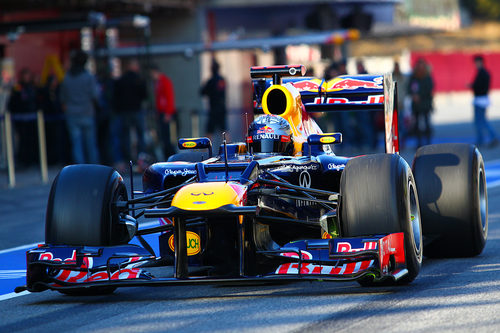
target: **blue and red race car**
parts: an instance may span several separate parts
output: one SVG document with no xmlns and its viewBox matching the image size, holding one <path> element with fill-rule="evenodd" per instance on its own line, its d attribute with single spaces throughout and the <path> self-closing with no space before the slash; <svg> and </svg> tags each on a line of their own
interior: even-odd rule
<svg viewBox="0 0 500 333">
<path fill-rule="evenodd" d="M 250 124 L 245 143 L 224 143 L 214 156 L 209 138 L 179 139 L 179 148 L 190 152 L 172 156 L 168 162 L 152 164 L 143 174 L 143 191 L 129 196 L 121 176 L 112 168 L 96 165 L 71 165 L 62 169 L 52 185 L 47 210 L 45 243 L 27 252 L 27 285 L 15 289 L 35 292 L 50 289 L 70 294 L 105 293 L 124 286 L 275 281 L 313 279 L 342 281 L 357 280 L 361 285 L 405 284 L 414 280 L 419 272 L 424 254 L 431 257 L 472 256 L 480 254 L 486 242 L 488 225 L 485 173 L 482 157 L 475 146 L 463 144 L 444 144 L 424 146 L 418 149 L 411 167 L 399 155 L 395 85 L 390 75 L 341 76 L 328 81 L 306 77 L 304 66 L 255 67 L 251 69 L 255 109 L 264 112 Z M 352 157 L 336 156 L 331 147 L 342 143 L 342 133 L 323 133 L 309 113 L 338 111 L 366 112 L 384 111 L 386 153 Z M 138 221 L 144 218 L 159 218 L 160 226 L 138 229 Z M 159 250 L 157 254 L 144 238 L 145 234 L 158 234 Z M 142 245 L 129 244 L 132 237 L 137 237 Z"/>
</svg>

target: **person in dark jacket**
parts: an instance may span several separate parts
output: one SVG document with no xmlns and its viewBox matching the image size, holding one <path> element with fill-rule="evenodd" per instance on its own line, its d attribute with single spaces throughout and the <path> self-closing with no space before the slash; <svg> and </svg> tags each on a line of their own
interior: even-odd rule
<svg viewBox="0 0 500 333">
<path fill-rule="evenodd" d="M 474 109 L 474 122 L 476 130 L 476 144 L 481 145 L 484 143 L 483 132 L 486 131 L 490 137 L 489 144 L 491 146 L 495 146 L 499 144 L 498 136 L 491 125 L 486 118 L 486 110 L 490 103 L 488 95 L 490 87 L 490 75 L 484 65 L 484 59 L 482 55 L 475 55 L 474 60 L 477 70 L 475 77 L 471 85 L 474 95 L 473 103 Z"/>
<path fill-rule="evenodd" d="M 66 126 L 60 98 L 60 84 L 55 75 L 49 75 L 44 86 L 41 87 L 39 96 L 40 106 L 44 113 L 45 119 L 45 127 L 47 146 L 47 158 L 49 164 L 57 164 L 62 165 L 71 163 L 69 139 L 69 134 Z"/>
<path fill-rule="evenodd" d="M 77 164 L 88 163 L 94 164 L 99 163 L 99 154 L 97 149 L 95 120 L 96 112 L 95 108 L 97 95 L 97 87 L 95 77 L 85 69 L 85 65 L 89 56 L 84 52 L 79 50 L 71 55 L 71 66 L 62 83 L 60 90 L 60 98 L 72 144 L 72 152 L 73 162 Z"/>
<path fill-rule="evenodd" d="M 27 167 L 35 164 L 38 158 L 38 146 L 36 120 L 37 100 L 37 93 L 33 78 L 32 72 L 27 68 L 23 68 L 19 73 L 19 79 L 12 89 L 8 103 L 8 108 L 11 112 L 13 116 L 15 130 L 17 137 L 16 153 L 17 161 L 20 167 Z"/>
<path fill-rule="evenodd" d="M 145 150 L 145 143 L 144 138 L 145 126 L 144 113 L 142 109 L 142 104 L 147 96 L 147 89 L 145 81 L 141 76 L 139 62 L 135 59 L 131 59 L 127 65 L 126 70 L 120 78 L 115 82 L 114 89 L 114 131 L 115 145 L 114 149 L 115 153 L 115 162 L 120 163 L 129 160 L 134 156 L 136 159 L 139 154 Z M 131 129 L 135 131 L 137 138 L 137 145 L 136 154 L 132 154 L 132 148 L 130 134 Z"/>
<path fill-rule="evenodd" d="M 408 92 L 411 97 L 412 103 L 412 113 L 415 121 L 414 128 L 417 139 L 418 146 L 425 144 L 430 144 L 431 140 L 431 123 L 430 118 L 433 107 L 433 92 L 434 84 L 426 62 L 423 58 L 417 59 L 417 61 L 412 74 L 409 80 L 408 87 Z M 425 136 L 425 143 L 422 141 Z"/>
<path fill-rule="evenodd" d="M 207 127 L 207 134 L 210 138 L 216 130 L 225 131 L 227 127 L 226 120 L 226 83 L 224 78 L 219 73 L 219 69 L 220 67 L 217 61 L 213 60 L 211 66 L 212 76 L 201 89 L 201 94 L 207 96 L 209 100 L 209 115 Z"/>
</svg>

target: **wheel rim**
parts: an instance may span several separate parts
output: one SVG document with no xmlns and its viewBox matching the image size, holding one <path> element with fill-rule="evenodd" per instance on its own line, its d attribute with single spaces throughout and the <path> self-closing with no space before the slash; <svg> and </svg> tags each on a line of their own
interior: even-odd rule
<svg viewBox="0 0 500 333">
<path fill-rule="evenodd" d="M 484 169 L 481 165 L 479 172 L 479 204 L 481 224 L 483 232 L 485 231 L 486 227 L 487 202 L 486 199 L 486 189 L 485 178 Z"/>
<path fill-rule="evenodd" d="M 410 180 L 409 185 L 409 190 L 410 212 L 410 221 L 412 232 L 413 245 L 416 251 L 418 256 L 420 256 L 421 250 L 421 227 L 419 210 L 416 193 L 413 183 Z"/>
</svg>

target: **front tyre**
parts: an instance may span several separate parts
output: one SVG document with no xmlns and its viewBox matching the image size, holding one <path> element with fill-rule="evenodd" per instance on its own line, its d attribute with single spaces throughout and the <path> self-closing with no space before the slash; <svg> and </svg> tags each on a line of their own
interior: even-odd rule
<svg viewBox="0 0 500 333">
<path fill-rule="evenodd" d="M 120 215 L 126 208 L 119 208 L 114 204 L 118 201 L 127 201 L 127 192 L 122 177 L 112 168 L 99 165 L 70 165 L 61 170 L 52 184 L 47 207 L 46 219 L 45 240 L 47 244 L 56 245 L 85 246 L 108 246 L 126 244 L 130 239 L 126 226 L 120 223 Z"/>
<path fill-rule="evenodd" d="M 410 167 L 399 155 L 387 154 L 376 154 L 353 158 L 348 162 L 341 176 L 340 191 L 341 197 L 340 216 L 342 236 L 347 237 L 354 237 L 404 232 L 405 258 L 408 274 L 396 282 L 391 279 L 384 280 L 384 284 L 407 284 L 414 280 L 418 274 L 422 263 L 422 252 L 423 248 L 418 197 L 415 182 Z M 358 282 L 364 286 L 378 284 L 369 277 Z"/>
</svg>

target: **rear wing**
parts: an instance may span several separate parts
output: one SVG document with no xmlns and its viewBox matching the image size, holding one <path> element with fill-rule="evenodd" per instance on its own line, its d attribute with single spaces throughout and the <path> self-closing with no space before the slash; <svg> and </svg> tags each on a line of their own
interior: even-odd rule
<svg viewBox="0 0 500 333">
<path fill-rule="evenodd" d="M 265 91 L 275 83 L 285 86 L 298 92 L 305 110 L 309 113 L 314 112 L 332 112 L 347 111 L 351 112 L 376 111 L 384 112 L 385 132 L 385 147 L 387 153 L 399 153 L 398 126 L 396 83 L 392 80 L 392 74 L 376 75 L 343 75 L 332 79 L 328 81 L 311 77 L 301 77 L 305 71 L 304 66 L 298 65 L 286 66 L 256 67 L 251 68 L 251 74 L 254 91 L 254 113 L 263 113 L 262 102 Z"/>
</svg>

